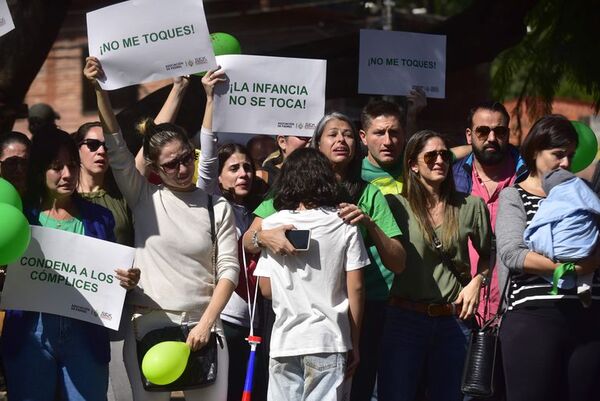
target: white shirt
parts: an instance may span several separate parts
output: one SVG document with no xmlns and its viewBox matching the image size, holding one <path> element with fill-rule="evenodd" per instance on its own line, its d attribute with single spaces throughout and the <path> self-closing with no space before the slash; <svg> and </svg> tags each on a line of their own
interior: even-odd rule
<svg viewBox="0 0 600 401">
<path fill-rule="evenodd" d="M 346 272 L 362 268 L 370 263 L 363 241 L 356 227 L 345 223 L 339 218 L 335 209 L 318 209 L 295 211 L 284 210 L 264 219 L 262 223 L 262 229 L 269 229 L 285 224 L 292 224 L 297 229 L 305 229 L 312 230 L 309 251 L 299 251 L 296 256 L 287 256 L 275 255 L 264 249 L 255 271 L 256 276 L 269 277 L 271 282 L 273 308 L 276 315 L 271 337 L 270 352 L 271 357 L 293 356 L 320 353 L 345 352 L 352 348 L 349 315 L 349 305 L 346 283 Z"/>
</svg>

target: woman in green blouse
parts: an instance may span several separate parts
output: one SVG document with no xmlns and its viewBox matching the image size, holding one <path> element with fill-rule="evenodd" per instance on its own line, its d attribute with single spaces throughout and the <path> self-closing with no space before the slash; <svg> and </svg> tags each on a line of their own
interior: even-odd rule
<svg viewBox="0 0 600 401">
<path fill-rule="evenodd" d="M 491 245 L 491 229 L 487 208 L 480 198 L 456 192 L 450 166 L 452 156 L 446 141 L 440 134 L 426 130 L 417 133 L 407 142 L 404 158 L 404 183 L 403 196 L 388 196 L 392 211 L 403 234 L 401 239 L 407 254 L 405 270 L 396 276 L 393 283 L 386 317 L 378 376 L 378 394 L 381 401 L 396 400 L 415 400 L 418 384 L 424 382 L 429 401 L 461 401 L 460 384 L 470 326 L 468 321 L 477 309 L 480 288 L 487 274 Z M 470 272 L 468 246 L 469 239 L 479 254 L 478 274 L 471 279 Z"/>
</svg>

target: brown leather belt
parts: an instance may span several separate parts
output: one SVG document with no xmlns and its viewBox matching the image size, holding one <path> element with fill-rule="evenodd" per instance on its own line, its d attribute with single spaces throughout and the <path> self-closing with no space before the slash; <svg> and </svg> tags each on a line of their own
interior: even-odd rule
<svg viewBox="0 0 600 401">
<path fill-rule="evenodd" d="M 389 305 L 416 312 L 425 314 L 431 317 L 452 316 L 459 315 L 461 311 L 461 305 L 457 305 L 452 303 L 444 304 L 431 304 L 415 302 L 395 297 L 391 297 L 389 301 Z"/>
</svg>

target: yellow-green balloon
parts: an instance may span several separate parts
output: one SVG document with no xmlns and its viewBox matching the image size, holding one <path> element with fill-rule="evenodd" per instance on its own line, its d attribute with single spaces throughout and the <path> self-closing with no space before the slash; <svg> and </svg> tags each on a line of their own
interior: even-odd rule
<svg viewBox="0 0 600 401">
<path fill-rule="evenodd" d="M 0 203 L 4 203 L 12 205 L 21 211 L 22 211 L 22 201 L 20 196 L 18 192 L 12 184 L 8 181 L 0 177 Z"/>
<path fill-rule="evenodd" d="M 25 251 L 29 245 L 31 237 L 31 230 L 28 221 L 21 211 L 14 206 L 6 203 L 0 203 L 0 265 L 4 265 L 9 264 L 17 260 Z"/>
<path fill-rule="evenodd" d="M 145 377 L 151 382 L 158 385 L 166 385 L 171 383 L 178 379 L 184 371 L 187 365 L 190 349 L 186 343 L 174 341 L 166 341 L 157 344 L 148 350 L 144 356 L 142 362 L 142 371 Z"/>
<path fill-rule="evenodd" d="M 571 171 L 575 173 L 583 170 L 589 166 L 595 159 L 598 149 L 598 144 L 596 136 L 589 126 L 578 121 L 571 121 L 572 124 L 577 132 L 578 138 L 578 145 L 576 149 L 575 154 L 571 162 Z"/>
</svg>

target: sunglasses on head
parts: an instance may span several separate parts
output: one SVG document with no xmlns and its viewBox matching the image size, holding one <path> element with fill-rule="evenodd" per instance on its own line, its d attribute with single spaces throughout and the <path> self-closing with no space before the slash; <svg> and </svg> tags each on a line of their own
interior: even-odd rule
<svg viewBox="0 0 600 401">
<path fill-rule="evenodd" d="M 505 126 L 497 126 L 493 127 L 485 126 L 477 126 L 474 131 L 478 138 L 482 140 L 487 138 L 492 130 L 496 137 L 506 137 L 509 132 L 509 128 Z"/>
<path fill-rule="evenodd" d="M 424 162 L 429 165 L 434 164 L 437 160 L 438 156 L 441 156 L 442 160 L 446 163 L 450 162 L 452 158 L 452 154 L 450 150 L 445 149 L 443 150 L 436 150 L 425 152 L 423 155 Z"/>
<path fill-rule="evenodd" d="M 160 166 L 165 173 L 171 173 L 177 171 L 181 165 L 187 165 L 191 163 L 195 160 L 195 156 L 194 152 L 190 152 L 185 154 L 180 157 L 168 162 L 161 164 Z"/>
<path fill-rule="evenodd" d="M 80 143 L 80 147 L 82 145 L 86 145 L 91 152 L 95 152 L 96 151 L 102 146 L 106 149 L 106 143 L 102 141 L 95 139 L 85 139 Z"/>
</svg>

